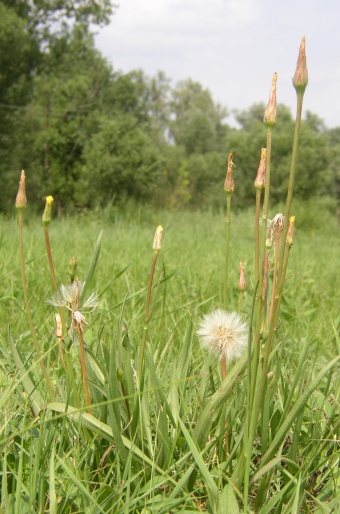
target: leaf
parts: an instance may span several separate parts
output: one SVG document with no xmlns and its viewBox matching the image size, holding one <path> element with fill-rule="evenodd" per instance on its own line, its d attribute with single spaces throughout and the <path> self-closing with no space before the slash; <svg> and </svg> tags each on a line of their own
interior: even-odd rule
<svg viewBox="0 0 340 514">
<path fill-rule="evenodd" d="M 295 403 L 292 408 L 290 412 L 288 412 L 283 422 L 275 436 L 272 441 L 267 451 L 261 460 L 261 467 L 265 465 L 270 459 L 273 453 L 275 452 L 286 436 L 287 433 L 290 429 L 295 419 L 303 408 L 304 408 L 307 401 L 310 396 L 316 388 L 321 380 L 327 373 L 340 359 L 340 355 L 338 355 L 323 368 L 318 374 L 315 379 L 311 382 L 309 386 L 303 393 Z"/>
<path fill-rule="evenodd" d="M 85 280 L 85 281 L 81 296 L 81 300 L 86 297 L 86 292 L 93 276 L 95 269 L 97 265 L 100 253 L 101 248 L 102 234 L 102 229 L 99 234 L 93 254 Z"/>
</svg>

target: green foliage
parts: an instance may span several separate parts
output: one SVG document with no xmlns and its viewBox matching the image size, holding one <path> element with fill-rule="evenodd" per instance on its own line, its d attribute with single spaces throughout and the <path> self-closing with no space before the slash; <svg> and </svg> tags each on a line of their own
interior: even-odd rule
<svg viewBox="0 0 340 514">
<path fill-rule="evenodd" d="M 150 199 L 156 187 L 162 165 L 162 161 L 159 151 L 147 134 L 138 127 L 138 121 L 132 116 L 116 116 L 113 120 L 102 118 L 97 134 L 96 132 L 86 143 L 84 147 L 84 164 L 79 182 L 77 186 L 76 201 L 79 205 L 86 205 L 90 207 L 115 199 L 121 202 L 127 198 L 132 198 L 142 200 Z"/>
<path fill-rule="evenodd" d="M 203 88 L 200 84 L 189 79 L 189 80 L 178 83 L 177 87 L 172 91 L 172 97 L 170 105 L 171 111 L 174 115 L 170 128 L 171 134 L 176 144 L 184 147 L 188 156 L 194 153 L 204 154 L 209 151 L 220 150 L 223 145 L 225 132 L 225 127 L 222 123 L 227 114 L 227 110 L 214 102 L 209 91 Z"/>
<path fill-rule="evenodd" d="M 265 144 L 265 130 L 263 124 L 264 104 L 255 104 L 242 112 L 234 112 L 239 129 L 228 126 L 228 110 L 213 100 L 211 92 L 190 78 L 175 85 L 161 72 L 149 78 L 140 70 L 124 73 L 113 70 L 95 48 L 91 30 L 92 24 L 106 24 L 114 8 L 109 0 L 66 2 L 30 2 L 23 0 L 14 3 L 7 0 L 0 4 L 0 42 L 3 49 L 0 58 L 0 141 L 2 152 L 0 171 L 2 186 L 0 193 L 0 211 L 7 212 L 11 210 L 16 189 L 18 172 L 23 167 L 30 176 L 29 193 L 31 203 L 37 206 L 48 193 L 54 196 L 61 210 L 91 208 L 104 203 L 129 199 L 177 208 L 182 206 L 219 209 L 223 202 L 223 173 L 229 152 L 235 151 L 235 186 L 238 193 L 235 206 L 242 208 L 252 204 L 254 196 L 253 186 L 262 148 Z M 308 111 L 302 127 L 296 182 L 296 196 L 304 200 L 323 195 L 340 200 L 339 162 L 340 149 L 338 129 L 328 130 L 318 116 Z M 272 157 L 272 201 L 284 201 L 291 162 L 291 147 L 294 125 L 289 109 L 281 104 L 278 109 L 278 122 L 273 134 L 274 150 Z"/>
</svg>

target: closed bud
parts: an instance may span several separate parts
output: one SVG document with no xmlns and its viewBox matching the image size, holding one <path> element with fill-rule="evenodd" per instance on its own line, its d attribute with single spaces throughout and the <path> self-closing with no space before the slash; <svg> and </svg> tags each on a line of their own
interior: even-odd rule
<svg viewBox="0 0 340 514">
<path fill-rule="evenodd" d="M 71 283 L 73 283 L 76 275 L 77 263 L 75 256 L 70 259 L 69 266 L 69 273 L 71 281 Z"/>
<path fill-rule="evenodd" d="M 51 219 L 52 208 L 53 202 L 53 197 L 51 196 L 47 196 L 46 199 L 45 207 L 44 212 L 42 217 L 42 221 L 45 226 L 46 226 L 50 223 Z"/>
<path fill-rule="evenodd" d="M 299 91 L 304 92 L 307 86 L 308 82 L 308 72 L 306 62 L 306 44 L 305 37 L 303 37 L 300 45 L 298 58 L 297 65 L 295 73 L 293 80 L 293 85 L 297 92 Z"/>
<path fill-rule="evenodd" d="M 122 368 L 118 368 L 117 371 L 117 378 L 119 382 L 124 383 L 125 379 L 125 375 L 123 370 Z"/>
<path fill-rule="evenodd" d="M 24 170 L 22 170 L 20 179 L 19 184 L 18 193 L 17 193 L 15 205 L 17 209 L 23 209 L 26 207 L 27 203 L 26 193 L 25 178 L 25 174 Z"/>
<path fill-rule="evenodd" d="M 245 291 L 246 289 L 246 281 L 244 267 L 242 261 L 240 261 L 240 276 L 238 285 L 238 289 L 241 291 Z"/>
<path fill-rule="evenodd" d="M 261 157 L 259 166 L 257 174 L 254 185 L 256 189 L 260 189 L 261 190 L 265 188 L 266 174 L 266 148 L 262 148 L 261 151 Z"/>
<path fill-rule="evenodd" d="M 267 107 L 265 111 L 264 118 L 264 122 L 265 126 L 270 127 L 271 127 L 275 126 L 277 119 L 277 108 L 276 91 L 277 73 L 275 72 L 273 76 L 271 90 L 269 99 Z"/>
<path fill-rule="evenodd" d="M 153 248 L 154 251 L 158 251 L 161 249 L 162 235 L 163 231 L 163 227 L 160 225 L 159 225 L 156 230 L 154 237 Z"/>
<path fill-rule="evenodd" d="M 232 169 L 234 165 L 233 161 L 234 153 L 235 152 L 230 152 L 229 156 L 228 157 L 228 162 L 226 176 L 224 185 L 224 189 L 228 194 L 232 194 L 234 191 L 234 182 L 232 173 Z"/>
<path fill-rule="evenodd" d="M 294 230 L 295 216 L 291 216 L 289 220 L 289 226 L 286 241 L 288 247 L 290 247 L 293 245 L 294 237 Z"/>
</svg>

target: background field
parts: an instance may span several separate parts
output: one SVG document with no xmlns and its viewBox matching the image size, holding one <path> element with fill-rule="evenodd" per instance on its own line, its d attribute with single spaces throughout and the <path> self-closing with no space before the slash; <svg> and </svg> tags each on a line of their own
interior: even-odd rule
<svg viewBox="0 0 340 514">
<path fill-rule="evenodd" d="M 68 283 L 68 262 L 73 255 L 78 259 L 78 278 L 84 279 L 99 232 L 103 229 L 102 250 L 91 287 L 100 297 L 100 305 L 87 319 L 91 327 L 85 333 L 85 341 L 101 364 L 113 351 L 120 355 L 122 339 L 120 328 L 128 334 L 132 357 L 138 353 L 142 338 L 147 287 L 151 264 L 154 229 L 160 223 L 164 226 L 163 244 L 156 270 L 147 340 L 149 355 L 146 400 L 138 421 L 144 426 L 141 447 L 154 463 L 155 469 L 144 463 L 139 469 L 130 454 L 123 472 L 119 457 L 96 434 L 95 427 L 81 436 L 83 429 L 67 425 L 74 437 L 74 444 L 52 423 L 32 417 L 10 351 L 10 341 L 13 336 L 23 360 L 36 361 L 24 307 L 19 266 L 16 220 L 3 220 L 1 227 L 1 358 L 2 417 L 5 421 L 2 434 L 4 456 L 2 474 L 2 501 L 6 512 L 31 512 L 48 507 L 50 511 L 75 512 L 219 512 L 212 499 L 209 482 L 198 456 L 188 451 L 195 426 L 204 403 L 220 385 L 219 368 L 200 348 L 195 331 L 202 314 L 223 306 L 224 214 L 208 212 L 159 212 L 140 207 L 124 212 L 110 208 L 100 213 L 53 220 L 50 229 L 51 244 L 59 283 Z M 340 246 L 337 222 L 321 207 L 309 206 L 306 212 L 301 205 L 296 205 L 301 221 L 296 220 L 296 233 L 277 333 L 275 357 L 270 368 L 277 378 L 269 414 L 272 425 L 278 412 L 282 413 L 301 355 L 305 352 L 301 382 L 292 393 L 296 400 L 317 374 L 339 351 L 339 288 L 338 265 Z M 337 505 L 336 493 L 338 486 L 336 432 L 338 426 L 339 388 L 337 375 L 328 374 L 306 404 L 299 431 L 298 453 L 289 456 L 301 466 L 291 483 L 294 491 L 283 495 L 282 469 L 271 475 L 271 485 L 262 512 L 333 512 Z M 64 375 L 55 338 L 55 308 L 45 302 L 53 293 L 40 218 L 25 219 L 24 238 L 29 297 L 34 322 L 51 379 L 57 391 L 57 402 L 66 401 Z M 231 233 L 229 310 L 237 310 L 239 305 L 238 278 L 240 259 L 245 263 L 248 286 L 241 304 L 241 315 L 249 323 L 253 292 L 253 211 L 233 215 Z M 223 441 L 216 430 L 215 434 L 217 447 L 204 457 L 205 465 L 222 492 L 225 479 L 233 472 L 232 464 L 222 465 Z M 231 442 L 232 448 L 242 430 L 244 379 L 236 387 L 230 400 Z M 165 393 L 173 416 L 185 424 L 191 435 L 180 431 L 175 435 L 169 419 L 162 419 L 159 408 L 158 387 Z M 192 464 L 193 457 L 200 473 L 190 493 L 185 475 Z M 239 512 L 232 497 L 218 497 L 217 506 L 229 505 L 230 512 Z M 99 395 L 93 414 L 103 420 L 103 397 Z M 74 369 L 79 372 L 79 353 L 74 347 L 71 352 Z M 326 444 L 313 464 L 312 445 L 318 447 Z M 100 470 L 98 463 L 107 451 L 107 465 Z M 324 442 L 326 432 L 336 438 L 328 444 Z M 167 470 L 161 482 L 157 466 Z M 33 376 L 37 379 L 41 372 L 35 363 Z M 187 365 L 185 378 L 180 376 L 184 361 Z M 331 422 L 328 428 L 325 420 L 326 412 Z M 294 439 L 295 421 L 290 435 Z M 39 383 L 39 390 L 44 391 L 44 383 Z"/>
</svg>

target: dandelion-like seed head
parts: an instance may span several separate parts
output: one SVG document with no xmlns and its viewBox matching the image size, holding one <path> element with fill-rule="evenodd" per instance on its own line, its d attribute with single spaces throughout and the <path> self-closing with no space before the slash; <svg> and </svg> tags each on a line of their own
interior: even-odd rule
<svg viewBox="0 0 340 514">
<path fill-rule="evenodd" d="M 62 285 L 57 293 L 47 300 L 47 302 L 56 307 L 66 307 L 71 311 L 74 322 L 80 327 L 88 324 L 82 312 L 92 312 L 97 306 L 99 302 L 98 296 L 92 293 L 86 301 L 81 303 L 81 296 L 85 283 L 77 280 L 68 286 Z"/>
<path fill-rule="evenodd" d="M 200 324 L 197 334 L 200 340 L 201 346 L 209 351 L 220 359 L 223 357 L 228 361 L 237 359 L 242 355 L 248 344 L 248 329 L 247 324 L 243 322 L 240 316 L 235 312 L 227 312 L 217 308 L 213 313 L 206 314 Z"/>
</svg>

